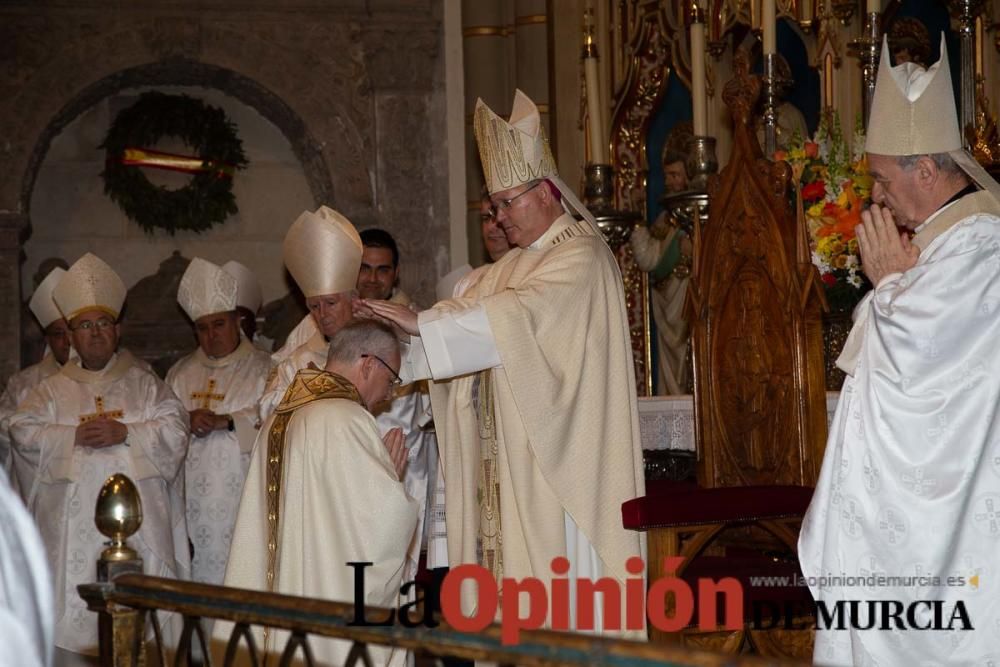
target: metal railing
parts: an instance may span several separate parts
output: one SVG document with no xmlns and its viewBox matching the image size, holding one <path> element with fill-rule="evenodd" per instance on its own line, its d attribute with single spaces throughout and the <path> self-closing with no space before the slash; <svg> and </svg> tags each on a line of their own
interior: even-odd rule
<svg viewBox="0 0 1000 667">
<path fill-rule="evenodd" d="M 368 646 L 379 645 L 411 650 L 422 656 L 492 661 L 501 664 L 540 666 L 574 665 L 710 667 L 723 666 L 755 666 L 793 663 L 712 654 L 679 647 L 553 631 L 523 631 L 517 644 L 503 645 L 499 625 L 492 625 L 480 633 L 464 633 L 442 625 L 432 628 L 424 627 L 352 625 L 357 610 L 350 604 L 218 586 L 133 574 L 121 574 L 112 582 L 81 585 L 79 591 L 91 610 L 99 613 L 101 660 L 102 667 L 138 667 L 149 663 L 167 665 L 168 648 L 174 653 L 173 665 L 189 665 L 192 645 L 199 647 L 206 667 L 213 666 L 210 639 L 203 630 L 202 618 L 235 622 L 222 663 L 226 667 L 237 664 L 267 665 L 314 664 L 309 637 L 333 638 L 353 642 L 345 665 L 373 665 Z M 249 629 L 254 626 L 284 630 L 291 633 L 280 656 L 263 656 Z M 180 614 L 185 619 L 177 647 L 165 646 L 156 617 L 163 612 Z M 365 619 L 387 619 L 390 610 L 367 607 Z M 151 642 L 146 641 L 145 625 L 151 618 L 154 631 Z M 240 644 L 244 650 L 239 663 L 234 662 Z"/>
</svg>

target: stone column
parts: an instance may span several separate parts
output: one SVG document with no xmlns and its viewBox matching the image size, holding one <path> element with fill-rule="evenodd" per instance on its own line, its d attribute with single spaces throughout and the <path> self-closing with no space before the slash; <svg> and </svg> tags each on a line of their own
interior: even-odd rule
<svg viewBox="0 0 1000 667">
<path fill-rule="evenodd" d="M 21 298 L 19 273 L 21 246 L 20 239 L 21 231 L 27 227 L 27 216 L 14 213 L 0 213 L 0 382 L 6 384 L 7 379 L 20 369 L 20 335 L 22 302 Z"/>
<path fill-rule="evenodd" d="M 546 0 L 518 0 L 515 4 L 514 35 L 515 86 L 520 89 L 537 104 L 540 113 L 542 126 L 551 140 L 549 94 L 549 52 Z M 560 49 L 576 45 L 560 44 Z"/>
</svg>

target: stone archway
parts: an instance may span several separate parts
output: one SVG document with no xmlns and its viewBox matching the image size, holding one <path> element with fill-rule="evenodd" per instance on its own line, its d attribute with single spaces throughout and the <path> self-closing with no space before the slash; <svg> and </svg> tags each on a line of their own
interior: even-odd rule
<svg viewBox="0 0 1000 667">
<path fill-rule="evenodd" d="M 447 201 L 440 159 L 432 155 L 444 134 L 440 114 L 443 69 L 439 57 L 441 24 L 435 3 L 385 2 L 374 9 L 349 1 L 327 0 L 284 9 L 249 2 L 169 3 L 140 8 L 99 0 L 84 7 L 40 7 L 14 1 L 0 11 L 0 160 L 0 380 L 16 370 L 20 313 L 19 260 L 26 231 L 30 228 L 30 199 L 38 169 L 54 136 L 84 109 L 120 89 L 150 85 L 194 85 L 218 89 L 256 109 L 287 136 L 303 166 L 315 200 L 335 204 L 360 228 L 378 224 L 411 236 L 408 246 L 421 262 L 411 270 L 421 292 L 433 291 L 434 258 L 447 242 Z"/>
</svg>

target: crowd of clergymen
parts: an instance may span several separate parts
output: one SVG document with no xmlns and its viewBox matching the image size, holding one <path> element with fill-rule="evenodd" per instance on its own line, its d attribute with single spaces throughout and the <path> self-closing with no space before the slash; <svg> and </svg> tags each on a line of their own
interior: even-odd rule
<svg viewBox="0 0 1000 667">
<path fill-rule="evenodd" d="M 287 267 L 305 295 L 310 313 L 274 354 L 255 346 L 246 323 L 262 306 L 261 288 L 252 270 L 234 260 L 220 266 L 200 258 L 192 259 L 179 285 L 177 301 L 192 322 L 199 348 L 176 363 L 161 381 L 147 364 L 119 344 L 119 319 L 127 288 L 109 264 L 89 252 L 68 269 L 54 268 L 35 290 L 28 305 L 44 332 L 47 345 L 44 358 L 9 379 L 0 407 L 0 456 L 11 485 L 30 509 L 42 536 L 54 582 L 58 649 L 92 654 L 98 641 L 96 619 L 76 593 L 76 586 L 95 580 L 95 559 L 105 542 L 92 521 L 97 494 L 108 476 L 123 471 L 137 484 L 145 511 L 141 530 L 133 539 L 148 574 L 222 584 L 244 483 L 259 430 L 279 405 L 297 371 L 311 364 L 321 370 L 327 362 L 327 340 L 352 322 L 352 301 L 357 298 L 382 299 L 410 306 L 410 299 L 398 286 L 399 252 L 393 237 L 377 228 L 358 234 L 347 219 L 326 207 L 302 214 L 290 228 L 285 243 Z M 430 566 L 446 564 L 441 543 L 428 545 L 428 528 L 424 526 L 428 495 L 434 505 L 436 449 L 425 385 L 389 383 L 391 391 L 364 405 L 376 415 L 379 430 L 406 442 L 390 454 L 408 497 L 419 505 L 417 526 L 410 539 L 403 576 L 412 580 L 422 547 L 429 549 Z M 492 218 L 484 215 L 483 234 L 492 259 L 498 259 L 510 246 Z M 438 497 L 436 535 L 443 536 L 443 506 Z M 395 376 L 400 363 L 374 359 Z M 438 291 L 455 289 L 447 276 Z"/>
<path fill-rule="evenodd" d="M 479 100 L 474 127 L 486 184 L 480 210 L 486 247 L 494 263 L 442 278 L 434 307 L 417 312 L 394 286 L 399 260 L 390 243 L 366 243 L 348 219 L 327 207 L 302 214 L 287 230 L 281 256 L 310 310 L 278 351 L 269 355 L 240 333 L 238 306 L 259 307 L 240 296 L 254 280 L 244 272 L 195 258 L 181 280 L 176 298 L 193 323 L 200 347 L 160 378 L 118 342 L 126 285 L 108 264 L 90 253 L 44 279 L 30 301 L 52 348 L 45 360 L 11 379 L 0 415 L 0 460 L 9 471 L 31 518 L 6 484 L 0 482 L 0 525 L 16 524 L 30 534 L 17 540 L 0 529 L 0 664 L 65 665 L 91 664 L 98 650 L 97 619 L 78 594 L 77 585 L 92 582 L 103 541 L 93 521 L 95 498 L 108 476 L 122 472 L 134 481 L 142 500 L 144 523 L 131 540 L 147 575 L 220 583 L 237 588 L 391 607 L 398 605 L 426 540 L 428 569 L 478 563 L 498 586 L 511 579 L 627 580 L 627 562 L 645 552 L 642 537 L 621 524 L 620 504 L 645 493 L 629 329 L 619 268 L 592 215 L 558 175 L 536 104 L 517 90 L 508 122 Z M 344 664 L 350 643 L 312 638 L 310 650 L 316 664 Z M 266 654 L 282 652 L 287 632 L 253 627 L 254 643 Z M 627 637 L 644 636 L 595 614 L 586 627 Z M 476 614 L 480 604 L 475 585 L 456 591 L 463 614 Z M 403 651 L 369 646 L 373 664 L 401 664 Z M 180 618 L 163 619 L 162 639 L 177 642 Z M 227 622 L 214 624 L 212 649 L 229 637 Z M 434 403 L 434 435 L 425 428 L 430 417 L 421 379 Z M 372 563 L 358 586 L 350 562 Z M 578 627 L 573 609 L 562 630 Z M 36 574 L 47 561 L 53 581 Z M 4 651 L 23 657 L 5 664 Z M 566 331 L 587 332 L 567 340 Z"/>
</svg>

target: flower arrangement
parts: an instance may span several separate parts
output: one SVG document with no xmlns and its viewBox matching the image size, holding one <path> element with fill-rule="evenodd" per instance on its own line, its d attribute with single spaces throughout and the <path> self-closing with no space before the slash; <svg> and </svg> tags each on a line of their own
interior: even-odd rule
<svg viewBox="0 0 1000 667">
<path fill-rule="evenodd" d="M 831 311 L 835 313 L 850 312 L 871 286 L 862 271 L 854 227 L 861 222 L 861 211 L 869 205 L 872 183 L 864 153 L 864 130 L 859 117 L 850 144 L 844 139 L 839 120 L 835 114 L 830 124 L 825 117 L 812 141 L 794 135 L 788 149 L 776 151 L 773 159 L 786 161 L 791 165 L 801 208 L 809 232 L 812 260 L 819 270 Z"/>
</svg>

